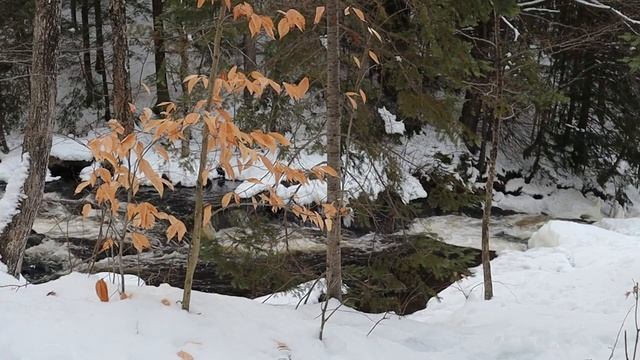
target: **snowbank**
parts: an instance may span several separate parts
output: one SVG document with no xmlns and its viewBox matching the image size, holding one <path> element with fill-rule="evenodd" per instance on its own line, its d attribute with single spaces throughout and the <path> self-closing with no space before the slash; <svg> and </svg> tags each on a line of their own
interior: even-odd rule
<svg viewBox="0 0 640 360">
<path fill-rule="evenodd" d="M 506 251 L 492 262 L 495 297 L 490 301 L 482 300 L 482 271 L 477 267 L 473 276 L 463 280 L 440 293 L 441 302 L 433 298 L 425 310 L 410 317 L 440 330 L 437 338 L 430 339 L 436 344 L 432 349 L 442 349 L 440 359 L 595 359 L 608 358 L 618 330 L 633 300 L 625 295 L 633 286 L 632 280 L 640 275 L 640 238 L 627 236 L 615 231 L 605 230 L 595 226 L 562 221 L 551 221 L 534 234 L 530 242 L 531 249 L 525 252 Z M 624 351 L 619 343 L 614 359 L 624 358 Z M 447 351 L 446 343 L 453 349 Z M 633 325 L 628 323 L 626 329 Z"/>
<path fill-rule="evenodd" d="M 116 359 L 178 359 L 177 352 L 186 351 L 196 359 L 355 359 L 452 360 L 501 359 L 518 360 L 597 359 L 608 358 L 618 330 L 633 300 L 625 295 L 640 272 L 640 237 L 625 235 L 617 231 L 629 232 L 630 225 L 606 221 L 609 230 L 592 225 L 553 221 L 544 226 L 532 237 L 532 249 L 525 251 L 504 251 L 492 262 L 495 296 L 491 301 L 482 301 L 482 273 L 478 267 L 473 275 L 446 289 L 428 303 L 427 309 L 403 319 L 389 314 L 367 335 L 384 314 L 364 314 L 342 306 L 327 324 L 325 342 L 318 341 L 320 305 L 313 301 L 294 310 L 301 294 L 279 294 L 269 300 L 273 305 L 241 298 L 194 292 L 191 314 L 180 310 L 181 290 L 164 285 L 157 287 L 138 286 L 135 276 L 126 279 L 130 298 L 120 301 L 115 294 L 110 303 L 100 303 L 94 292 L 95 281 L 109 274 L 87 275 L 74 273 L 49 283 L 18 288 L 6 287 L 20 283 L 0 271 L 0 344 L 3 359 L 55 360 Z M 624 358 L 620 344 L 613 358 Z M 118 284 L 109 282 L 109 290 L 113 294 Z M 329 310 L 336 309 L 337 303 L 330 303 Z"/>
<path fill-rule="evenodd" d="M 0 199 L 0 234 L 2 233 L 7 225 L 11 223 L 13 216 L 19 213 L 19 206 L 21 201 L 24 197 L 23 187 L 29 171 L 29 162 L 30 164 L 29 154 L 26 153 L 22 155 L 22 160 L 19 167 L 18 167 L 11 173 L 4 193 Z"/>
</svg>

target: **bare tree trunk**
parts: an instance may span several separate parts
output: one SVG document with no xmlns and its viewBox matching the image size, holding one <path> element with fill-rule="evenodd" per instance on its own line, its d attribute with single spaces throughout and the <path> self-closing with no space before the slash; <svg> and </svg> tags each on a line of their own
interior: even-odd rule
<svg viewBox="0 0 640 360">
<path fill-rule="evenodd" d="M 327 177 L 327 201 L 334 204 L 337 208 L 341 208 L 341 180 L 342 176 L 341 149 L 341 125 L 340 102 L 339 47 L 339 27 L 338 20 L 340 8 L 337 0 L 327 0 L 327 82 L 326 86 L 327 118 L 326 132 L 327 136 L 327 164 L 337 172 L 337 177 Z M 342 278 L 340 242 L 341 238 L 341 218 L 339 213 L 333 221 L 333 226 L 327 236 L 327 297 L 342 300 Z"/>
<path fill-rule="evenodd" d="M 128 41 L 127 36 L 127 24 L 126 17 L 125 0 L 111 0 L 110 5 L 110 13 L 112 29 L 113 63 L 113 86 L 114 108 L 115 117 L 125 129 L 125 135 L 132 133 L 134 129 L 134 121 L 128 105 L 131 101 L 131 89 L 129 79 Z"/>
<path fill-rule="evenodd" d="M 90 45 L 89 22 L 89 5 L 88 0 L 81 0 L 81 18 L 82 22 L 81 26 L 83 53 L 83 73 L 85 80 L 86 97 L 85 102 L 86 106 L 90 106 L 94 100 L 94 84 L 91 63 Z"/>
<path fill-rule="evenodd" d="M 52 130 L 55 119 L 56 91 L 56 78 L 59 32 L 59 21 L 61 13 L 61 0 L 36 0 L 36 12 L 34 26 L 32 65 L 30 81 L 31 91 L 31 104 L 23 144 L 23 154 L 28 154 L 30 158 L 30 167 L 24 186 L 25 197 L 20 206 L 21 212 L 14 216 L 11 222 L 0 236 L 0 254 L 3 262 L 7 265 L 8 273 L 16 277 L 20 275 L 27 237 L 29 235 L 42 198 L 52 139 Z"/>
<path fill-rule="evenodd" d="M 96 26 L 96 43 L 97 47 L 96 52 L 96 60 L 95 69 L 97 73 L 101 75 L 102 89 L 102 94 L 104 105 L 104 115 L 105 121 L 111 120 L 110 104 L 108 82 L 104 52 L 104 47 L 103 24 L 102 13 L 101 0 L 94 0 L 95 28 Z"/>
<path fill-rule="evenodd" d="M 77 0 L 70 0 L 70 7 L 72 26 L 74 30 L 77 30 L 78 28 L 77 13 Z"/>
<path fill-rule="evenodd" d="M 5 120 L 3 119 L 1 120 L 0 121 L 0 152 L 5 153 L 5 154 L 9 152 L 9 149 L 6 141 L 4 124 Z"/>
<path fill-rule="evenodd" d="M 185 30 L 181 35 L 180 44 L 180 78 L 182 86 L 182 106 L 185 110 L 185 114 L 187 113 L 190 106 L 190 95 L 188 92 L 188 88 L 187 83 L 181 81 L 189 75 L 189 65 L 188 50 L 189 44 L 188 35 Z M 190 144 L 191 132 L 190 128 L 186 128 L 183 133 L 184 138 L 181 143 L 181 157 L 186 159 L 190 154 Z"/>
<path fill-rule="evenodd" d="M 153 37 L 154 44 L 155 66 L 156 93 L 157 97 L 157 103 L 161 103 L 170 101 L 170 96 L 167 82 L 166 63 L 165 57 L 164 34 L 162 15 L 163 11 L 163 0 L 152 0 L 152 10 L 154 34 Z"/>
<path fill-rule="evenodd" d="M 485 173 L 486 167 L 486 152 L 487 140 L 489 128 L 489 118 L 485 115 L 482 120 L 481 135 L 481 142 L 480 149 L 478 157 L 478 170 L 481 177 Z"/>
<path fill-rule="evenodd" d="M 200 158 L 197 182 L 196 186 L 194 216 L 194 226 L 193 235 L 185 279 L 182 306 L 183 310 L 189 311 L 193 279 L 199 256 L 201 242 L 203 223 L 204 193 L 204 188 L 207 179 L 203 179 L 203 174 L 206 169 L 208 150 L 209 133 L 208 126 L 202 126 L 202 134 Z M 224 19 L 226 12 L 226 7 L 221 5 L 217 23 L 213 46 L 212 63 L 209 78 L 209 93 L 207 101 L 207 111 L 212 111 L 214 92 L 214 85 L 217 75 L 219 67 L 221 54 L 221 42 Z"/>
<path fill-rule="evenodd" d="M 484 283 L 484 296 L 485 300 L 490 300 L 493 296 L 492 276 L 490 264 L 489 233 L 492 206 L 493 186 L 496 174 L 496 164 L 499 141 L 500 129 L 503 115 L 501 110 L 502 106 L 504 83 L 503 75 L 502 50 L 500 40 L 501 22 L 494 9 L 494 35 L 495 57 L 494 61 L 495 73 L 495 88 L 496 96 L 492 113 L 491 136 L 491 149 L 489 163 L 489 169 L 487 179 L 485 186 L 485 197 L 482 224 L 482 242 L 481 246 Z"/>
<path fill-rule="evenodd" d="M 496 115 L 492 123 L 491 136 L 492 143 L 490 152 L 489 169 L 487 179 L 485 186 L 485 194 L 483 215 L 482 222 L 482 260 L 484 280 L 484 296 L 485 300 L 490 300 L 493 296 L 492 278 L 490 265 L 489 232 L 491 217 L 492 200 L 493 192 L 493 187 L 496 171 L 496 162 L 499 138 L 499 132 L 501 121 Z"/>
</svg>

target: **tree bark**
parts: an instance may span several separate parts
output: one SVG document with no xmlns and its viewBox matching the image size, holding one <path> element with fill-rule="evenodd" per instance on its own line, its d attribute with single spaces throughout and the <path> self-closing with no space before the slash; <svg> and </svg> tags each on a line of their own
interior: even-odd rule
<svg viewBox="0 0 640 360">
<path fill-rule="evenodd" d="M 182 106 L 186 115 L 191 105 L 190 102 L 190 95 L 188 92 L 188 88 L 187 83 L 181 81 L 189 75 L 189 64 L 188 51 L 189 45 L 188 34 L 184 30 L 180 41 L 180 78 L 182 86 Z M 186 159 L 190 154 L 190 145 L 191 131 L 188 126 L 183 132 L 184 139 L 181 142 L 181 157 Z"/>
<path fill-rule="evenodd" d="M 4 119 L 0 120 L 0 152 L 5 153 L 5 154 L 9 152 L 9 149 L 6 140 L 5 132 Z"/>
<path fill-rule="evenodd" d="M 170 101 L 170 97 L 167 79 L 165 54 L 164 33 L 162 16 L 163 10 L 163 0 L 152 0 L 152 10 L 154 34 L 153 37 L 154 44 L 155 66 L 156 91 L 157 99 L 157 104 Z"/>
<path fill-rule="evenodd" d="M 500 129 L 502 120 L 502 116 L 504 80 L 503 77 L 504 73 L 502 57 L 502 45 L 500 42 L 501 21 L 494 8 L 494 35 L 495 57 L 494 61 L 495 83 L 495 96 L 492 114 L 491 133 L 491 147 L 487 180 L 485 186 L 485 194 L 482 225 L 482 234 L 481 253 L 484 281 L 484 300 L 491 300 L 493 296 L 492 276 L 491 272 L 489 238 L 490 223 L 492 206 L 493 186 L 496 174 L 496 166 Z"/>
<path fill-rule="evenodd" d="M 111 120 L 110 104 L 108 82 L 104 52 L 104 47 L 103 24 L 102 13 L 101 0 L 94 0 L 94 9 L 96 33 L 96 59 L 95 70 L 101 76 L 102 88 L 102 96 L 104 104 L 104 117 L 105 121 Z"/>
<path fill-rule="evenodd" d="M 490 120 L 487 114 L 485 113 L 482 118 L 481 137 L 481 142 L 480 149 L 478 157 L 478 170 L 481 176 L 485 173 L 486 167 L 486 151 L 488 135 L 490 124 Z"/>
<path fill-rule="evenodd" d="M 341 209 L 342 191 L 341 126 L 340 101 L 339 45 L 339 0 L 327 0 L 326 8 L 327 12 L 327 82 L 326 86 L 327 118 L 326 130 L 327 136 L 327 164 L 337 172 L 337 177 L 327 177 L 327 201 Z M 333 221 L 333 226 L 327 236 L 327 262 L 326 266 L 327 286 L 327 297 L 342 300 L 342 277 L 340 244 L 341 240 L 341 218 L 339 213 Z"/>
<path fill-rule="evenodd" d="M 73 29 L 76 30 L 78 29 L 77 12 L 77 0 L 70 0 L 70 4 L 71 20 Z"/>
<path fill-rule="evenodd" d="M 95 94 L 91 63 L 89 23 L 89 5 L 88 0 L 81 0 L 81 18 L 82 22 L 81 26 L 83 53 L 83 73 L 85 80 L 86 97 L 85 102 L 86 106 L 90 106 L 94 100 L 94 92 Z"/>
<path fill-rule="evenodd" d="M 489 235 L 491 215 L 493 188 L 496 172 L 496 164 L 499 136 L 499 132 L 501 124 L 501 120 L 496 116 L 492 122 L 491 137 L 491 147 L 489 165 L 489 170 L 485 187 L 485 194 L 483 215 L 482 222 L 482 244 L 481 249 L 484 280 L 484 296 L 485 300 L 490 300 L 493 296 L 492 279 L 490 261 Z"/>
<path fill-rule="evenodd" d="M 56 75 L 58 54 L 59 22 L 61 11 L 61 0 L 36 0 L 36 13 L 34 23 L 34 32 L 31 75 L 30 79 L 31 93 L 31 102 L 23 144 L 23 154 L 28 154 L 30 161 L 29 171 L 23 187 L 26 197 L 20 205 L 21 211 L 12 220 L 0 236 L 0 254 L 3 262 L 7 265 L 8 273 L 16 277 L 20 275 L 27 237 L 29 235 L 41 201 L 43 192 L 52 139 L 52 130 L 55 119 L 56 91 Z"/>
<path fill-rule="evenodd" d="M 110 5 L 110 13 L 112 29 L 113 63 L 113 86 L 114 108 L 115 117 L 125 129 L 124 137 L 134 131 L 134 121 L 129 108 L 131 101 L 131 90 L 129 76 L 129 71 L 127 27 L 125 0 L 111 0 Z"/>
</svg>

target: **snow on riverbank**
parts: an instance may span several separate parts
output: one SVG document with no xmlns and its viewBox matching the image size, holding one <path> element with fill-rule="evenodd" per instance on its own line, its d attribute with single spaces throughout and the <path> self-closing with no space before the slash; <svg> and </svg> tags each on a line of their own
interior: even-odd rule
<svg viewBox="0 0 640 360">
<path fill-rule="evenodd" d="M 0 272 L 0 346 L 3 350 L 2 359 L 72 359 L 179 359 L 177 352 L 186 351 L 196 359 L 437 359 L 441 360 L 502 359 L 518 360 L 597 359 L 608 358 L 618 330 L 633 300 L 624 296 L 640 273 L 640 218 L 623 221 L 603 221 L 599 226 L 553 221 L 541 228 L 530 240 L 531 249 L 526 251 L 505 250 L 492 263 L 496 297 L 489 302 L 481 300 L 481 271 L 441 292 L 439 301 L 433 298 L 426 309 L 406 318 L 389 315 L 367 336 L 368 332 L 383 315 L 362 313 L 343 307 L 330 319 L 323 343 L 317 339 L 319 322 L 320 304 L 310 303 L 294 311 L 294 301 L 276 301 L 271 305 L 242 298 L 195 292 L 191 314 L 180 311 L 181 290 L 167 286 L 138 286 L 134 280 L 129 281 L 130 299 L 121 301 L 114 295 L 110 303 L 100 303 L 94 292 L 94 283 L 101 275 L 90 276 L 74 273 L 52 282 L 15 289 L 7 286 L 18 281 Z M 623 349 L 617 348 L 614 359 L 623 358 Z M 110 291 L 115 291 L 117 285 L 109 284 Z"/>
</svg>

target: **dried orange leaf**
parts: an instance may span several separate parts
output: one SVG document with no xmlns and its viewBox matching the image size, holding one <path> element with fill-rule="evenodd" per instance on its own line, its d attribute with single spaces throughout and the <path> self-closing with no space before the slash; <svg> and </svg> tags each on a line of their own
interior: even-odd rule
<svg viewBox="0 0 640 360">
<path fill-rule="evenodd" d="M 320 22 L 325 10 L 325 6 L 317 6 L 315 12 L 314 24 L 318 24 Z"/>
<path fill-rule="evenodd" d="M 101 279 L 97 281 L 95 285 L 96 293 L 101 302 L 107 302 L 109 301 L 108 288 L 106 282 L 102 279 Z"/>
<path fill-rule="evenodd" d="M 88 217 L 92 209 L 91 205 L 89 204 L 85 204 L 82 209 L 82 214 L 83 218 L 84 218 Z"/>
<path fill-rule="evenodd" d="M 368 27 L 368 31 L 373 35 L 381 42 L 383 42 L 382 38 L 378 32 L 374 29 L 370 27 Z"/>
<path fill-rule="evenodd" d="M 282 145 L 284 146 L 288 146 L 290 145 L 290 141 L 283 135 L 277 132 L 269 132 L 269 136 L 270 135 L 275 139 Z"/>
<path fill-rule="evenodd" d="M 289 32 L 290 28 L 289 22 L 288 21 L 286 17 L 282 19 L 281 19 L 278 24 L 278 31 L 280 39 L 281 39 Z"/>
<path fill-rule="evenodd" d="M 284 82 L 284 86 L 287 93 L 291 98 L 295 100 L 299 100 L 303 98 L 309 88 L 309 79 L 305 76 L 298 85 L 291 84 Z"/>
<path fill-rule="evenodd" d="M 131 235 L 133 243 L 133 245 L 139 253 L 151 247 L 151 245 L 148 238 L 144 235 L 140 233 L 134 232 Z"/>
<path fill-rule="evenodd" d="M 203 226 L 207 226 L 211 221 L 212 213 L 212 206 L 210 205 L 208 205 L 204 208 L 203 213 Z"/>
<path fill-rule="evenodd" d="M 354 12 L 359 19 L 363 22 L 366 22 L 365 16 L 362 10 L 358 9 L 359 8 L 352 7 L 353 12 Z"/>
<path fill-rule="evenodd" d="M 232 192 L 228 192 L 230 193 L 225 194 L 222 199 L 221 202 L 223 208 L 226 208 L 229 204 L 232 198 L 234 193 Z"/>
<path fill-rule="evenodd" d="M 358 68 L 361 68 L 361 64 L 359 59 L 357 57 L 353 56 L 354 63 L 355 63 Z"/>
<path fill-rule="evenodd" d="M 372 51 L 370 50 L 368 53 L 369 57 L 377 64 L 380 64 L 380 62 L 377 55 Z"/>
<path fill-rule="evenodd" d="M 81 182 L 76 188 L 74 194 L 78 194 L 79 193 L 85 188 L 91 184 L 91 182 L 89 181 L 83 181 L 85 182 Z"/>
<path fill-rule="evenodd" d="M 363 90 L 361 89 L 359 89 L 359 93 L 362 99 L 363 103 L 366 103 L 367 99 L 367 97 Z"/>
</svg>

